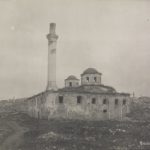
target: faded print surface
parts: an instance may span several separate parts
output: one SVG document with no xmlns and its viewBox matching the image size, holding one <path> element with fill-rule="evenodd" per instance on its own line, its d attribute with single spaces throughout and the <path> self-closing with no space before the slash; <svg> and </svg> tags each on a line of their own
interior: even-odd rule
<svg viewBox="0 0 150 150">
<path fill-rule="evenodd" d="M 19 97 L 26 97 L 39 92 L 45 89 L 47 76 L 47 40 L 45 36 L 48 32 L 48 27 L 49 22 L 57 22 L 57 32 L 59 35 L 59 44 L 57 48 L 58 53 L 57 68 L 58 75 L 57 78 L 58 84 L 61 88 L 65 79 L 70 73 L 78 76 L 82 71 L 89 67 L 93 67 L 103 72 L 104 76 L 103 80 L 106 84 L 108 83 L 120 91 L 134 92 L 138 95 L 149 95 L 149 88 L 150 84 L 149 69 L 150 60 L 149 57 L 150 53 L 149 48 L 150 34 L 149 1 L 145 0 L 122 1 L 118 0 L 114 1 L 108 1 L 96 0 L 92 1 L 88 0 L 77 1 L 43 0 L 45 1 L 37 0 L 0 0 L 0 16 L 1 20 L 0 25 L 0 66 L 1 70 L 0 79 L 0 99 Z"/>
</svg>

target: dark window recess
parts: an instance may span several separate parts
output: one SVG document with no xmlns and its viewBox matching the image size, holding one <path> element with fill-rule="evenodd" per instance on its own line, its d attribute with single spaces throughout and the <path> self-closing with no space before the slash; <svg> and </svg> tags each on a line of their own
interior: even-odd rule
<svg viewBox="0 0 150 150">
<path fill-rule="evenodd" d="M 59 103 L 63 103 L 63 96 L 59 96 Z"/>
<path fill-rule="evenodd" d="M 104 109 L 103 112 L 106 113 L 107 111 L 107 109 Z"/>
<path fill-rule="evenodd" d="M 107 99 L 104 99 L 103 102 L 103 104 L 107 104 Z"/>
<path fill-rule="evenodd" d="M 94 81 L 97 82 L 97 78 L 95 77 L 94 76 Z"/>
<path fill-rule="evenodd" d="M 123 99 L 123 105 L 126 105 L 126 99 Z"/>
<path fill-rule="evenodd" d="M 95 104 L 96 103 L 96 99 L 94 98 L 92 98 L 92 104 Z"/>
<path fill-rule="evenodd" d="M 89 77 L 86 77 L 86 79 L 89 83 Z"/>
<path fill-rule="evenodd" d="M 81 96 L 77 96 L 77 102 L 79 105 L 82 101 L 82 97 Z"/>
<path fill-rule="evenodd" d="M 72 82 L 69 82 L 69 86 L 72 87 Z"/>
<path fill-rule="evenodd" d="M 118 105 L 118 99 L 115 99 L 115 105 Z"/>
</svg>

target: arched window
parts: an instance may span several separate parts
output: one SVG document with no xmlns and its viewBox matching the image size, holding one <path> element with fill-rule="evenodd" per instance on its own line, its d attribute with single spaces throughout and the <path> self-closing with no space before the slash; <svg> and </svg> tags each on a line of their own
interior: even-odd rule
<svg viewBox="0 0 150 150">
<path fill-rule="evenodd" d="M 123 99 L 123 105 L 126 105 L 126 99 Z"/>
<path fill-rule="evenodd" d="M 107 98 L 103 99 L 103 104 L 107 104 L 107 99 L 105 99 Z"/>
<path fill-rule="evenodd" d="M 118 99 L 115 99 L 115 105 L 118 105 Z"/>
<path fill-rule="evenodd" d="M 97 77 L 94 77 L 94 81 L 97 82 Z"/>
<path fill-rule="evenodd" d="M 96 102 L 96 98 L 92 98 L 92 104 L 95 104 Z"/>
<path fill-rule="evenodd" d="M 63 103 L 63 96 L 59 96 L 59 103 Z"/>
<path fill-rule="evenodd" d="M 86 77 L 86 79 L 89 83 L 89 77 Z"/>
<path fill-rule="evenodd" d="M 82 101 L 82 96 L 77 96 L 77 104 L 80 104 Z"/>
<path fill-rule="evenodd" d="M 104 108 L 103 113 L 107 113 L 107 109 L 105 109 Z"/>
<path fill-rule="evenodd" d="M 69 86 L 72 87 L 72 82 L 69 82 Z"/>
</svg>

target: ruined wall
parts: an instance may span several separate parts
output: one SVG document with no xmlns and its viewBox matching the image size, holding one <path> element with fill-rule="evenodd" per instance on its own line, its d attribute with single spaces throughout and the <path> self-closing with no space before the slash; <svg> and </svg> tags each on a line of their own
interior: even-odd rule
<svg viewBox="0 0 150 150">
<path fill-rule="evenodd" d="M 48 118 L 63 118 L 86 119 L 98 120 L 113 119 L 119 120 L 123 119 L 126 115 L 126 114 L 129 110 L 128 105 L 129 107 L 129 101 L 130 103 L 129 97 L 120 95 L 107 95 L 101 94 L 103 95 L 95 94 L 87 94 L 79 93 L 81 94 L 75 93 L 66 92 L 64 93 L 51 93 L 47 96 L 46 105 L 45 105 L 47 110 L 49 110 L 49 113 Z M 77 96 L 81 96 L 82 98 L 80 103 L 77 102 Z M 63 101 L 64 102 L 60 103 L 59 98 L 59 96 L 63 96 Z M 124 106 L 123 103 L 124 98 L 126 100 L 126 104 Z M 118 99 L 118 104 L 115 104 L 115 99 Z M 106 99 L 106 104 L 103 104 L 103 100 Z M 95 99 L 95 101 L 93 104 L 93 99 Z"/>
<path fill-rule="evenodd" d="M 125 114 L 129 112 L 130 98 L 131 97 L 123 95 L 117 94 L 119 95 L 111 94 L 98 94 L 82 93 L 64 92 L 60 93 L 56 92 L 50 92 L 45 94 L 37 96 L 36 96 L 30 99 L 28 105 L 28 114 L 33 117 L 40 118 L 44 118 L 48 119 L 52 118 L 79 119 L 100 120 L 106 120 L 110 119 L 115 120 L 121 120 L 127 115 Z M 80 103 L 77 102 L 77 98 L 78 96 L 82 96 Z M 63 97 L 63 101 L 60 102 L 60 96 Z M 116 99 L 118 99 L 118 103 L 116 105 L 115 102 Z M 124 100 L 126 100 L 126 104 L 122 104 Z M 104 99 L 106 99 L 106 103 L 104 105 Z"/>
<path fill-rule="evenodd" d="M 45 92 L 46 93 L 41 93 L 32 97 L 28 99 L 27 98 L 27 103 L 28 107 L 27 112 L 29 116 L 37 118 L 45 118 L 48 114 L 45 109 L 45 106 L 47 93 Z"/>
</svg>

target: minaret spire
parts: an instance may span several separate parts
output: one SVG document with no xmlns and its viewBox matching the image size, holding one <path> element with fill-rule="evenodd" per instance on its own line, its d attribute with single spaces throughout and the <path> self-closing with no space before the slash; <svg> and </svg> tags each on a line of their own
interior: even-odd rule
<svg viewBox="0 0 150 150">
<path fill-rule="evenodd" d="M 48 69 L 47 86 L 46 90 L 57 90 L 56 79 L 56 47 L 58 36 L 58 34 L 57 36 L 55 32 L 56 26 L 56 24 L 54 23 L 50 23 L 49 34 L 47 34 L 48 44 Z"/>
</svg>

